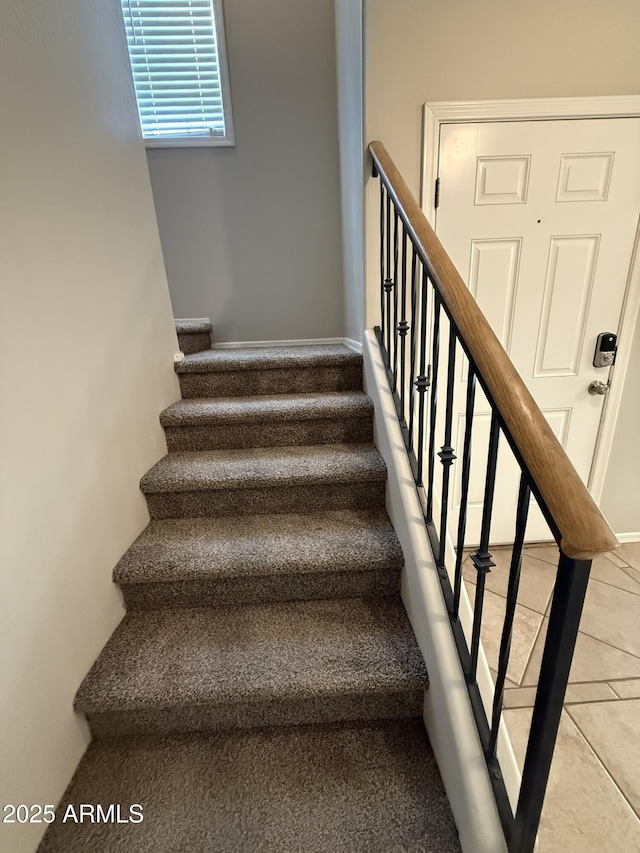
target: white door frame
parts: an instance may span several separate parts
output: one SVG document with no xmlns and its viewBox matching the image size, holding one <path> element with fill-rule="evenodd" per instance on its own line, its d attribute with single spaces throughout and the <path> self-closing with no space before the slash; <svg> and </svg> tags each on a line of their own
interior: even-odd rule
<svg viewBox="0 0 640 853">
<path fill-rule="evenodd" d="M 440 129 L 441 124 L 464 123 L 572 119 L 640 117 L 640 95 L 594 97 L 454 102 L 432 102 L 424 104 L 421 184 L 420 199 L 422 209 L 430 223 L 435 226 L 436 215 L 435 202 L 435 184 L 438 173 Z M 610 389 L 604 405 L 589 478 L 588 487 L 597 504 L 601 498 L 627 371 L 630 357 L 631 346 L 640 304 L 640 222 L 639 218 L 622 309 L 619 336 L 620 341 L 615 364 L 610 373 Z"/>
</svg>

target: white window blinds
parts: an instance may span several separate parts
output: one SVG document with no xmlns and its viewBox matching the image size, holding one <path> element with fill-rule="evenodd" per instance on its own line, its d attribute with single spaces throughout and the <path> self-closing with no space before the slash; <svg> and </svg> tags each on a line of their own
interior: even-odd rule
<svg viewBox="0 0 640 853">
<path fill-rule="evenodd" d="M 129 52 L 143 136 L 153 144 L 190 144 L 230 144 L 233 140 L 229 102 L 226 62 L 220 0 L 121 0 Z"/>
</svg>

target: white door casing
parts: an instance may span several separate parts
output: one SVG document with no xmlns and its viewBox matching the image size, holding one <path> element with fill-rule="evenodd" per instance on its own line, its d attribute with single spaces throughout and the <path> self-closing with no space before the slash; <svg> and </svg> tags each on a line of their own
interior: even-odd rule
<svg viewBox="0 0 640 853">
<path fill-rule="evenodd" d="M 603 398 L 589 395 L 586 388 L 592 380 L 607 381 L 609 370 L 591 365 L 598 332 L 618 332 L 640 205 L 640 119 L 638 119 L 441 124 L 439 157 L 440 201 L 436 222 L 436 231 L 584 480 L 588 482 L 601 423 Z M 489 423 L 488 404 L 479 396 L 477 405 L 467 541 L 477 541 L 480 519 L 485 439 Z M 499 473 L 500 505 L 496 506 L 492 528 L 492 541 L 509 541 L 513 535 L 513 506 L 518 472 L 503 452 Z M 460 374 L 454 422 L 454 444 L 461 447 L 464 424 L 463 409 L 464 383 Z M 530 539 L 549 539 L 549 532 L 538 513 L 533 511 L 528 528 Z M 459 476 L 453 480 L 452 509 L 459 507 Z"/>
</svg>

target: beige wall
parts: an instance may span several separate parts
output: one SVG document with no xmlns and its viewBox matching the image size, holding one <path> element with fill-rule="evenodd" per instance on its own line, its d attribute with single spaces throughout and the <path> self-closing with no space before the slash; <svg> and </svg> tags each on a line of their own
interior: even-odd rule
<svg viewBox="0 0 640 853">
<path fill-rule="evenodd" d="M 640 346 L 640 324 L 638 322 L 631 353 L 631 358 L 625 383 L 625 392 L 618 417 L 601 504 L 604 513 L 614 525 L 614 530 L 618 533 L 636 533 L 640 536 Z"/>
<path fill-rule="evenodd" d="M 427 101 L 441 101 L 636 94 L 640 89 L 640 62 L 637 57 L 640 40 L 640 3 L 634 0 L 481 0 L 365 0 L 367 35 L 366 75 L 367 79 L 366 125 L 367 139 L 382 138 L 414 192 L 419 187 L 421 128 L 421 106 Z"/>
<path fill-rule="evenodd" d="M 352 340 L 361 341 L 364 327 L 364 206 L 361 180 L 364 173 L 364 102 L 363 79 L 363 12 L 361 0 L 335 0 L 336 36 L 336 59 L 338 82 L 338 106 L 343 244 L 344 270 L 345 335 Z"/>
<path fill-rule="evenodd" d="M 172 299 L 177 317 L 211 317 L 217 341 L 288 339 L 342 336 L 344 317 L 333 0 L 271 0 L 266 4 L 248 0 L 225 0 L 225 16 L 236 146 L 227 148 L 150 149 L 147 154 Z"/>
<path fill-rule="evenodd" d="M 416 195 L 419 191 L 422 107 L 426 101 L 443 101 L 640 94 L 640 3 L 636 0 L 537 0 L 533 2 L 505 0 L 365 0 L 366 74 L 365 140 L 382 139 Z M 640 482 L 631 478 L 624 460 L 639 458 L 632 425 L 633 410 L 637 419 L 637 389 L 640 383 L 640 360 L 637 347 L 629 372 L 604 494 L 603 508 L 617 533 L 640 531 Z M 376 246 L 374 203 L 378 197 L 377 187 L 371 179 L 366 187 L 368 245 Z M 376 252 L 367 255 L 368 289 L 375 283 L 378 262 Z M 368 292 L 367 326 L 374 324 L 378 295 Z"/>
<path fill-rule="evenodd" d="M 144 150 L 138 131 L 118 0 L 4 0 L 0 14 L 0 101 L 2 105 L 0 176 L 0 471 L 0 799 L 3 803 L 57 803 L 89 741 L 86 726 L 71 707 L 78 685 L 122 616 L 123 608 L 110 574 L 114 564 L 147 522 L 146 506 L 138 487 L 139 477 L 167 450 L 157 414 L 178 396 L 172 361 L 177 347 Z M 34 850 L 45 825 L 0 826 L 0 849 L 18 853 Z"/>
</svg>

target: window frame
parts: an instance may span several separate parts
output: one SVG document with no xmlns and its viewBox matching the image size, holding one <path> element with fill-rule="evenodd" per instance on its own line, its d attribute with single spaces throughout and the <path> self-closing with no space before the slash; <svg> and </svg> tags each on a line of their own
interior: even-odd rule
<svg viewBox="0 0 640 853">
<path fill-rule="evenodd" d="M 218 56 L 218 65 L 222 106 L 225 128 L 225 136 L 209 135 L 195 135 L 154 138 L 144 136 L 138 103 L 138 94 L 133 81 L 141 138 L 146 148 L 218 147 L 231 147 L 235 145 L 228 63 L 226 44 L 226 31 L 224 19 L 223 0 L 210 0 L 212 10 Z M 125 32 L 125 40 L 130 63 L 129 47 Z"/>
</svg>

